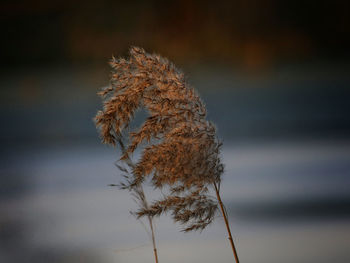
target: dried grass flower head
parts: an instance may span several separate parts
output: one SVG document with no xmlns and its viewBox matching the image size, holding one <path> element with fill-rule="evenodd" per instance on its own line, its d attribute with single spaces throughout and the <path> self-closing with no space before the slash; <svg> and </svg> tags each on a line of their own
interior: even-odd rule
<svg viewBox="0 0 350 263">
<path fill-rule="evenodd" d="M 138 216 L 150 215 L 154 216 L 170 211 L 174 220 L 184 225 L 184 231 L 203 229 L 212 221 L 217 209 L 217 200 L 211 197 L 208 192 L 208 187 L 215 185 L 220 185 L 223 166 L 220 160 L 220 148 L 221 144 L 217 139 L 214 125 L 206 120 L 206 109 L 198 94 L 186 81 L 183 73 L 165 58 L 155 54 L 148 54 L 142 48 L 131 47 L 129 59 L 113 59 L 110 63 L 112 70 L 111 85 L 98 93 L 103 98 L 103 110 L 98 112 L 95 120 L 103 142 L 108 144 L 120 145 L 122 152 L 121 160 L 129 164 L 131 177 L 124 188 L 131 188 L 143 184 L 148 177 L 154 187 L 166 190 L 165 194 L 146 209 L 139 209 Z M 150 114 L 139 128 L 129 133 L 129 139 L 125 140 L 125 133 L 136 111 L 142 107 Z M 140 159 L 135 162 L 131 162 L 133 152 L 142 146 L 142 153 Z M 128 145 L 123 147 L 126 140 Z"/>
</svg>

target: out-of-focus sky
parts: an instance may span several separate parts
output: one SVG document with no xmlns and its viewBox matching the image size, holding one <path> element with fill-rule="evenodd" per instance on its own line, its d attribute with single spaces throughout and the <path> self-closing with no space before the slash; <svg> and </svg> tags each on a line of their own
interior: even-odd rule
<svg viewBox="0 0 350 263">
<path fill-rule="evenodd" d="M 101 144 L 92 119 L 102 105 L 95 92 L 109 84 L 109 59 L 113 56 L 126 56 L 132 44 L 167 57 L 185 72 L 189 83 L 198 90 L 208 109 L 208 118 L 217 125 L 219 137 L 223 140 L 223 158 L 226 168 L 223 178 L 222 195 L 228 209 L 237 249 L 242 262 L 319 262 L 349 263 L 350 259 L 349 189 L 350 177 L 350 11 L 349 1 L 234 0 L 230 1 L 106 1 L 55 1 L 1 1 L 0 6 L 1 57 L 0 69 L 0 262 L 153 262 L 150 242 L 144 229 L 128 212 L 133 205 L 129 194 L 106 186 L 119 181 L 118 169 L 112 164 L 118 159 L 118 150 Z M 160 262 L 233 262 L 221 217 L 201 234 L 184 235 L 165 217 L 156 222 Z"/>
</svg>

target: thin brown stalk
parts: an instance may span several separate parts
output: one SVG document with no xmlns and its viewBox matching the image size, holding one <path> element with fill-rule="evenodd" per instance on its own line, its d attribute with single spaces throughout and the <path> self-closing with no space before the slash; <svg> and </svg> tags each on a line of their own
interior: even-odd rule
<svg viewBox="0 0 350 263">
<path fill-rule="evenodd" d="M 230 242 L 233 253 L 236 263 L 239 263 L 239 261 L 237 253 L 233 240 L 230 228 L 229 222 L 227 216 L 226 210 L 220 196 L 219 190 L 216 183 L 214 181 L 214 186 L 216 194 L 219 204 L 224 220 L 229 237 L 228 238 Z"/>
<path fill-rule="evenodd" d="M 153 221 L 151 216 L 148 216 L 149 223 L 151 231 L 152 239 L 153 249 L 154 251 L 155 261 L 156 263 L 160 262 L 158 260 L 157 247 L 156 249 L 155 235 L 153 226 L 153 222 L 151 221 Z"/>
<path fill-rule="evenodd" d="M 156 249 L 155 233 L 153 223 L 153 216 L 149 214 L 147 216 L 151 233 L 152 244 L 154 253 L 155 261 L 155 263 L 159 263 L 158 259 L 157 248 Z M 149 206 L 145 195 L 143 190 L 142 186 L 138 186 L 137 188 L 138 188 L 140 192 L 139 193 L 140 203 L 141 201 L 140 207 L 143 209 L 149 210 Z"/>
<path fill-rule="evenodd" d="M 115 165 L 117 166 L 119 170 L 125 173 L 124 178 L 125 180 L 119 184 L 120 188 L 125 190 L 129 190 L 134 197 L 135 202 L 139 205 L 139 210 L 145 211 L 149 211 L 149 205 L 145 194 L 142 185 L 133 185 L 132 180 L 131 182 L 129 170 L 124 167 L 117 162 Z M 157 249 L 156 247 L 155 234 L 153 223 L 153 216 L 148 213 L 147 216 L 148 221 L 151 232 L 151 237 L 155 260 L 155 263 L 159 263 Z M 124 161 L 129 168 L 135 167 L 135 165 L 128 155 L 125 155 L 128 157 Z M 124 144 L 121 137 L 118 142 L 118 143 L 121 148 L 123 153 L 125 154 L 125 149 Z M 131 212 L 131 214 L 135 215 L 137 219 L 140 219 L 139 212 Z"/>
<path fill-rule="evenodd" d="M 142 185 L 137 185 L 139 186 L 131 187 L 127 188 L 135 199 L 134 199 L 137 203 L 139 206 L 139 210 L 138 212 L 131 212 L 132 216 L 133 214 L 139 221 L 140 219 L 139 211 L 144 211 L 149 211 L 150 210 Z M 159 263 L 156 245 L 155 237 L 155 233 L 153 223 L 153 218 L 154 216 L 149 213 L 147 213 L 147 217 L 151 233 L 151 237 L 154 254 L 155 259 L 155 263 Z"/>
</svg>

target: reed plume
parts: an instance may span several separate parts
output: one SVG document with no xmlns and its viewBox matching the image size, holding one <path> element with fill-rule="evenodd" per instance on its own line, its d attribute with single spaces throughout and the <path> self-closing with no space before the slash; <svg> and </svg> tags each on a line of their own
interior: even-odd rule
<svg viewBox="0 0 350 263">
<path fill-rule="evenodd" d="M 127 163 L 131 170 L 131 175 L 123 186 L 126 189 L 135 189 L 143 185 L 148 177 L 153 186 L 164 193 L 160 199 L 153 201 L 149 207 L 141 206 L 136 213 L 138 217 L 149 216 L 153 217 L 169 212 L 174 220 L 183 226 L 183 231 L 202 230 L 212 222 L 219 207 L 225 220 L 236 263 L 238 259 L 233 242 L 224 206 L 220 197 L 220 190 L 221 176 L 225 168 L 220 159 L 220 151 L 221 143 L 216 136 L 216 130 L 214 125 L 206 119 L 206 109 L 198 94 L 186 81 L 183 73 L 166 59 L 155 54 L 148 54 L 142 48 L 131 47 L 129 59 L 119 59 L 113 58 L 110 64 L 112 68 L 111 85 L 98 93 L 103 98 L 103 110 L 98 112 L 95 118 L 96 124 L 100 131 L 101 137 L 104 143 L 120 146 L 122 152 L 121 161 Z M 141 108 L 145 109 L 149 115 L 140 128 L 129 133 L 129 139 L 125 138 L 125 133 L 136 111 Z M 134 164 L 131 160 L 133 152 L 142 146 L 141 158 Z M 210 189 L 214 189 L 217 198 L 210 196 Z M 123 145 L 127 139 L 127 146 Z"/>
</svg>

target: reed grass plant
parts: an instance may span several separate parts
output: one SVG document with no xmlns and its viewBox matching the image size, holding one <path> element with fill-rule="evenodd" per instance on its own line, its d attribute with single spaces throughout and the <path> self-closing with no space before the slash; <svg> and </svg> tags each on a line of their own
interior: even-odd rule
<svg viewBox="0 0 350 263">
<path fill-rule="evenodd" d="M 153 226 L 153 217 L 168 213 L 174 221 L 180 224 L 183 232 L 201 231 L 213 222 L 216 214 L 220 211 L 224 219 L 236 263 L 240 262 L 233 242 L 226 210 L 220 195 L 220 188 L 224 167 L 221 161 L 220 154 L 221 143 L 216 135 L 215 125 L 206 119 L 206 108 L 198 94 L 186 81 L 184 74 L 165 58 L 155 54 L 146 53 L 143 49 L 136 47 L 131 47 L 129 59 L 119 58 L 112 58 L 110 63 L 112 70 L 110 86 L 98 92 L 103 101 L 103 109 L 96 114 L 95 121 L 103 142 L 119 147 L 121 151 L 121 157 L 117 165 L 124 175 L 125 180 L 121 184 L 121 188 L 129 190 L 139 201 L 139 208 L 135 213 L 138 218 L 147 217 L 152 231 L 152 238 L 155 255 L 155 261 L 158 262 Z M 139 128 L 135 130 L 128 128 L 138 109 L 145 109 L 149 115 Z M 142 187 L 148 182 L 162 193 L 158 199 L 148 202 Z M 140 148 L 142 156 L 137 160 L 133 160 L 133 153 Z"/>
</svg>

